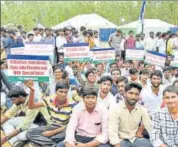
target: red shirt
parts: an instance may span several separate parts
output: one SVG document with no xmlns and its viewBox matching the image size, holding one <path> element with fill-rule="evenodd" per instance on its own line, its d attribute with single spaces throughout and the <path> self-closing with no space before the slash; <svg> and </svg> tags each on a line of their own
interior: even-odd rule
<svg viewBox="0 0 178 147">
<path fill-rule="evenodd" d="M 130 38 L 126 39 L 125 44 L 125 49 L 134 49 L 135 47 L 135 39 L 132 37 L 128 37 Z"/>
</svg>

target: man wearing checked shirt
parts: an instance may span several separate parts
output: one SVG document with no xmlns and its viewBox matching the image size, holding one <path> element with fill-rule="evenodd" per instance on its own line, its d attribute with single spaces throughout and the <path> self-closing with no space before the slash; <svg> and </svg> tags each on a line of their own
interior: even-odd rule
<svg viewBox="0 0 178 147">
<path fill-rule="evenodd" d="M 153 129 L 150 134 L 150 139 L 154 146 L 155 147 L 178 147 L 178 89 L 174 86 L 168 86 L 163 92 L 163 98 L 166 105 L 166 107 L 162 109 L 153 115 L 152 119 L 153 121 Z"/>
</svg>

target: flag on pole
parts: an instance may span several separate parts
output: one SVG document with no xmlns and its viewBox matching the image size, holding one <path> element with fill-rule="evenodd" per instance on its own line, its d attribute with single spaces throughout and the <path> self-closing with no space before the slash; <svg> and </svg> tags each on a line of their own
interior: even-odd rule
<svg viewBox="0 0 178 147">
<path fill-rule="evenodd" d="M 144 20 L 144 11 L 145 13 L 146 0 L 143 0 L 143 1 L 140 13 L 139 18 L 137 30 L 137 34 L 142 33 L 143 32 Z"/>
</svg>

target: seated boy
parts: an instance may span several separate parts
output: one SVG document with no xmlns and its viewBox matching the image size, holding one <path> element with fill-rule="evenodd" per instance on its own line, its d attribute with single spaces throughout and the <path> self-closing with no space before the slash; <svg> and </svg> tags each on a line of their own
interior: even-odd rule
<svg viewBox="0 0 178 147">
<path fill-rule="evenodd" d="M 64 141 L 65 142 L 61 142 L 56 146 L 59 147 L 106 147 L 110 147 L 110 144 L 106 143 L 108 142 L 108 111 L 105 107 L 100 104 L 97 103 L 97 97 L 98 93 L 96 89 L 87 86 L 83 88 L 82 92 L 83 102 L 80 102 L 74 109 L 69 123 L 67 127 L 66 133 L 66 137 Z"/>
</svg>

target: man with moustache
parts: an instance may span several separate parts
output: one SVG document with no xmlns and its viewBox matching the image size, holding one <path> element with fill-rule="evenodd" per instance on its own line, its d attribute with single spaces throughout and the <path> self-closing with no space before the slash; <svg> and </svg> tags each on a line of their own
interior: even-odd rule
<svg viewBox="0 0 178 147">
<path fill-rule="evenodd" d="M 110 109 L 109 118 L 109 135 L 110 143 L 115 147 L 152 147 L 152 146 L 149 140 L 142 137 L 142 135 L 138 136 L 137 132 L 139 127 L 140 122 L 149 133 L 151 130 L 151 121 L 149 117 L 148 113 L 144 107 L 137 103 L 139 100 L 139 96 L 142 89 L 141 85 L 137 83 L 130 83 L 125 86 L 125 95 L 124 93 L 125 100 L 117 104 Z"/>
<path fill-rule="evenodd" d="M 163 98 L 165 103 L 167 107 L 164 108 L 159 111 L 153 115 L 152 119 L 153 121 L 153 129 L 150 134 L 150 138 L 152 143 L 154 146 L 155 147 L 177 147 L 178 145 L 178 89 L 174 86 L 170 85 L 172 86 L 168 86 L 163 92 Z"/>
<path fill-rule="evenodd" d="M 110 76 L 102 76 L 99 82 L 100 86 L 99 87 L 98 98 L 98 102 L 101 103 L 108 108 L 113 105 L 116 104 L 116 100 L 115 98 L 110 91 L 111 90 L 112 82 L 112 77 Z"/>
<path fill-rule="evenodd" d="M 162 98 L 162 94 L 164 87 L 165 86 L 161 85 L 162 81 L 162 74 L 160 70 L 156 70 L 152 73 L 151 74 L 150 79 L 151 81 L 151 85 L 144 88 L 141 93 L 141 100 L 142 104 L 146 107 L 148 111 L 150 116 L 151 116 L 158 111 L 161 107 L 162 102 L 163 102 Z"/>
<path fill-rule="evenodd" d="M 119 102 L 124 100 L 125 89 L 125 85 L 128 83 L 128 79 L 126 77 L 122 76 L 121 77 L 120 76 L 116 82 L 117 87 L 118 91 L 119 92 L 115 95 L 116 101 L 116 103 L 120 103 Z"/>
</svg>

